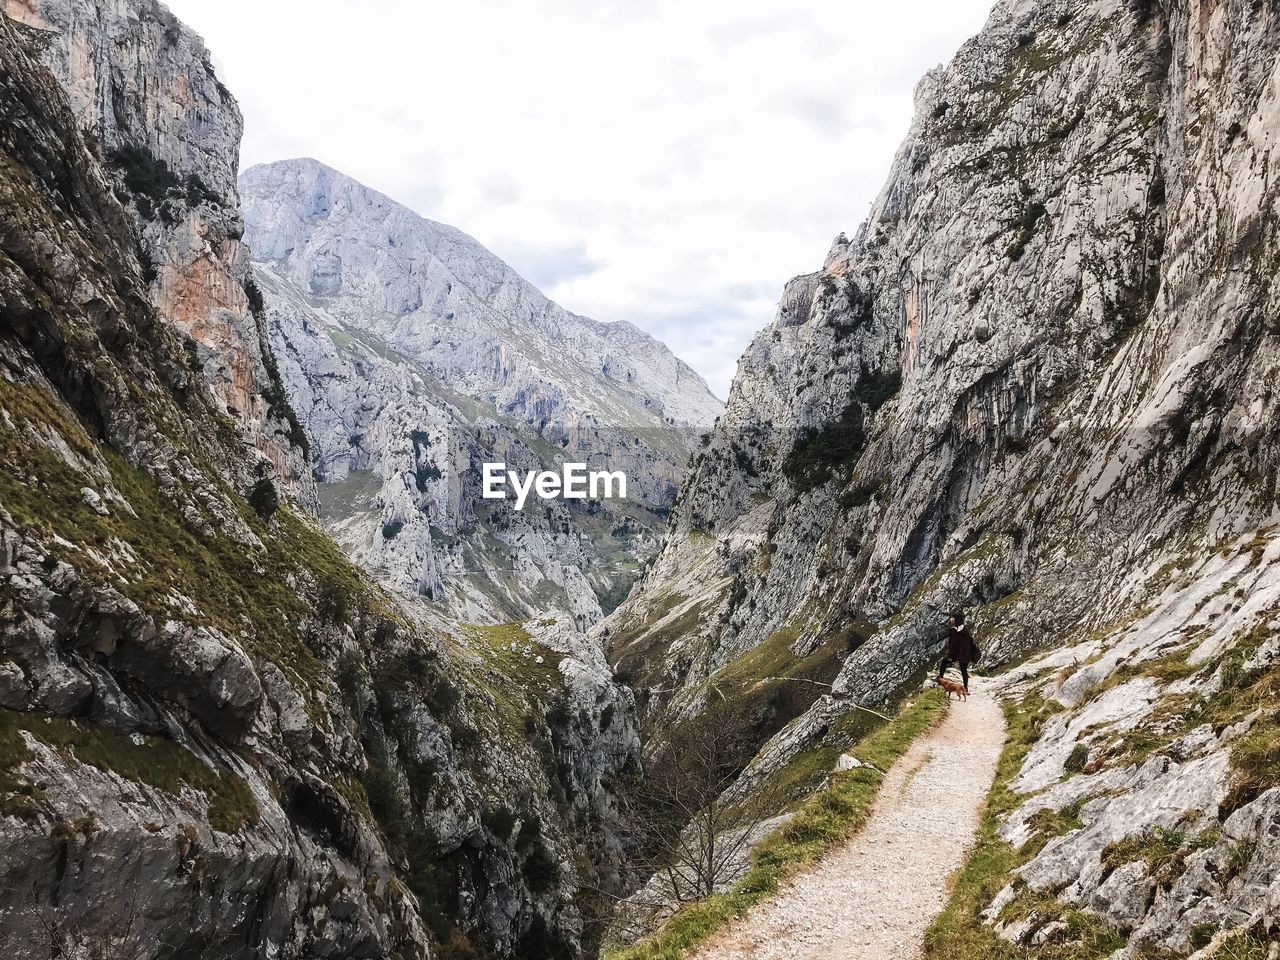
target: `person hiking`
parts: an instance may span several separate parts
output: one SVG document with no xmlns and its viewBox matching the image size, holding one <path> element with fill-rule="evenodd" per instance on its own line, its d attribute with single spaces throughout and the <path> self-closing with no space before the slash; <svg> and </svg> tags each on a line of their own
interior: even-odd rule
<svg viewBox="0 0 1280 960">
<path fill-rule="evenodd" d="M 964 612 L 957 611 L 950 615 L 946 653 L 939 667 L 938 679 L 942 679 L 949 665 L 954 664 L 958 665 L 966 693 L 968 692 L 969 681 L 968 668 L 970 664 L 978 659 L 978 648 L 965 622 Z"/>
</svg>

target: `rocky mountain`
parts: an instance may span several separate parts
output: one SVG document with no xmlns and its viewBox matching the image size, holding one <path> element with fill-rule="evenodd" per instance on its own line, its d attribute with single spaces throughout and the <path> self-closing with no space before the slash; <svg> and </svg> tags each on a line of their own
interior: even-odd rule
<svg viewBox="0 0 1280 960">
<path fill-rule="evenodd" d="M 352 556 L 392 585 L 433 598 L 464 620 L 512 620 L 554 609 L 586 628 L 621 599 L 641 565 L 652 556 L 695 437 L 710 427 L 723 408 L 698 376 L 657 341 L 626 323 L 600 323 L 560 309 L 468 235 L 427 219 L 314 160 L 290 160 L 252 168 L 240 178 L 246 224 L 273 341 L 288 395 L 303 416 L 326 524 Z M 628 501 L 537 501 L 523 509 L 481 497 L 481 463 L 501 461 L 521 470 L 555 468 L 565 461 L 627 473 Z"/>
<path fill-rule="evenodd" d="M 661 725 L 736 694 L 766 741 L 738 784 L 741 791 L 793 770 L 824 743 L 855 704 L 874 707 L 913 689 L 938 657 L 947 612 L 968 609 L 990 669 L 1051 649 L 1022 670 L 1015 690 L 1036 719 L 1021 775 L 1010 784 L 1022 804 L 1001 827 L 1014 866 L 986 918 L 1017 945 L 1078 944 L 1080 912 L 1134 940 L 1116 956 L 1187 955 L 1218 930 L 1275 931 L 1276 740 L 1278 451 L 1277 188 L 1273 171 L 1280 114 L 1274 78 L 1280 23 L 1275 5 L 1237 0 L 1183 5 L 1144 0 L 1007 0 L 996 5 L 983 32 L 917 86 L 915 121 L 868 219 L 851 237 L 838 236 L 820 270 L 788 283 L 774 319 L 742 357 L 725 415 L 692 465 L 659 560 L 598 633 Z M 1157 870 L 1160 842 L 1188 865 L 1179 876 Z"/>
<path fill-rule="evenodd" d="M 821 269 L 787 284 L 775 318 L 743 356 L 726 411 L 680 475 L 690 438 L 719 411 L 703 386 L 663 348 L 624 325 L 597 324 L 558 309 L 474 243 L 309 160 L 246 173 L 246 219 L 258 264 L 250 277 L 235 183 L 238 114 L 198 39 L 151 0 L 9 0 L 0 32 L 0 536 L 0 924 L 15 956 L 560 957 L 593 952 L 614 896 L 634 885 L 635 836 L 620 794 L 657 768 L 636 732 L 702 731 L 715 750 L 715 802 L 775 798 L 785 807 L 821 784 L 838 756 L 935 665 L 946 613 L 966 609 L 1004 702 L 1010 736 L 973 861 L 958 876 L 951 911 L 973 956 L 1058 960 L 1260 956 L 1280 937 L 1280 534 L 1277 249 L 1280 10 L 1262 0 L 1003 0 L 981 33 L 918 86 L 915 121 L 866 224 L 835 241 Z M 513 511 L 477 497 L 476 465 L 493 457 L 521 467 L 597 459 L 634 477 L 633 500 Z M 658 520 L 679 487 L 658 555 L 626 602 L 585 634 L 657 544 Z M 480 627 L 539 609 L 565 614 Z M 315 505 L 346 552 L 309 519 Z"/>
<path fill-rule="evenodd" d="M 90 148 L 104 162 L 116 191 L 135 219 L 145 286 L 160 315 L 184 333 L 220 408 L 264 457 L 259 473 L 281 480 L 308 502 L 312 497 L 305 438 L 284 393 L 265 343 L 265 331 L 250 309 L 244 283 L 250 268 L 239 209 L 236 180 L 242 121 L 236 101 L 216 77 L 205 44 L 158 3 L 140 4 L 127 0 L 6 0 L 2 11 L 10 17 L 37 30 L 39 58 L 59 80 Z"/>
<path fill-rule="evenodd" d="M 7 466 L 0 478 L 0 918 L 5 947 L 18 957 L 289 957 L 566 956 L 590 945 L 598 897 L 616 886 L 623 839 L 616 827 L 613 786 L 637 761 L 631 697 L 572 623 L 460 629 L 427 604 L 387 593 L 367 579 L 307 517 L 305 475 L 287 490 L 298 457 L 273 365 L 255 310 L 234 200 L 238 114 L 211 74 L 202 44 L 158 4 L 48 0 L 0 18 L 0 439 Z"/>
</svg>

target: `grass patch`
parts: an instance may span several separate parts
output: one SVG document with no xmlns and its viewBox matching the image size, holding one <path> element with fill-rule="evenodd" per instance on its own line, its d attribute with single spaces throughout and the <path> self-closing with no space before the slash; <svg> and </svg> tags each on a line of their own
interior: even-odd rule
<svg viewBox="0 0 1280 960">
<path fill-rule="evenodd" d="M 170 619 L 214 625 L 255 655 L 277 663 L 286 673 L 302 680 L 305 696 L 324 674 L 323 666 L 305 641 L 305 627 L 317 617 L 335 622 L 366 615 L 393 616 L 384 598 L 325 535 L 285 504 L 267 524 L 242 497 L 220 483 L 222 494 L 267 549 L 256 553 L 228 535 L 195 529 L 184 519 L 178 497 L 161 489 L 150 475 L 135 467 L 109 446 L 99 445 L 40 388 L 0 380 L 0 406 L 11 419 L 0 419 L 0 452 L 10 467 L 0 474 L 0 501 L 20 526 L 41 539 L 51 555 L 72 565 L 92 581 L 110 584 L 157 621 Z M 102 489 L 102 479 L 77 469 L 41 439 L 55 434 L 66 439 L 71 448 L 87 460 L 99 454 L 109 470 L 112 485 L 128 500 L 134 514 L 114 504 L 106 517 L 87 506 L 79 490 L 86 485 Z"/>
<path fill-rule="evenodd" d="M 606 952 L 607 960 L 677 960 L 729 921 L 769 897 L 786 880 L 814 862 L 834 846 L 849 839 L 867 820 L 882 778 L 865 768 L 834 775 L 830 787 L 804 801 L 788 824 L 768 837 L 753 853 L 750 870 L 732 890 L 680 908 L 655 935 L 631 947 Z M 910 708 L 863 740 L 857 751 L 859 758 L 886 770 L 905 752 L 912 742 L 940 719 L 946 709 L 944 699 L 934 691 L 922 695 Z"/>
<path fill-rule="evenodd" d="M 800 627 L 789 624 L 775 632 L 767 639 L 720 669 L 705 681 L 716 701 L 733 704 L 736 715 L 749 719 L 752 725 L 752 752 L 813 705 L 839 673 L 845 654 L 875 629 L 863 621 L 853 621 L 828 633 L 812 651 L 798 658 L 792 650 L 800 635 Z M 852 742 L 851 738 L 830 737 L 824 750 L 809 758 L 814 765 L 822 763 L 824 756 L 838 745 L 842 749 Z M 791 790 L 801 790 L 816 779 L 797 768 L 795 780 L 789 785 Z M 856 718 L 848 722 L 855 731 L 867 732 L 866 726 L 859 728 Z M 815 766 L 809 773 L 820 775 Z"/>
<path fill-rule="evenodd" d="M 654 679 L 652 666 L 658 666 L 658 676 L 665 661 L 665 653 L 672 645 L 697 629 L 709 602 L 704 600 L 691 604 L 688 609 L 665 623 L 660 623 L 689 598 L 679 594 L 670 594 L 663 597 L 643 619 L 627 622 L 611 643 L 611 659 L 616 672 L 631 677 L 639 684 Z"/>
<path fill-rule="evenodd" d="M 806 797 L 819 787 L 822 781 L 833 768 L 841 755 L 884 725 L 885 721 L 866 711 L 856 710 L 840 718 L 826 735 L 814 746 L 798 754 L 784 767 L 768 779 L 761 787 L 761 795 L 779 798 L 784 808 L 789 807 L 798 799 Z"/>
<path fill-rule="evenodd" d="M 1113 870 L 1126 864 L 1140 861 L 1145 863 L 1149 874 L 1165 883 L 1172 883 L 1184 871 L 1188 840 L 1187 835 L 1177 830 L 1157 827 L 1151 831 L 1124 839 L 1106 847 L 1102 854 L 1102 863 L 1108 868 Z"/>
<path fill-rule="evenodd" d="M 1045 923 L 1061 919 L 1066 927 L 1033 951 L 1005 942 L 984 921 L 981 914 L 1001 890 L 1014 879 L 1014 870 L 1034 857 L 1051 838 L 1080 827 L 1079 804 L 1059 811 L 1038 811 L 1029 821 L 1035 832 L 1026 845 L 1017 850 L 1000 838 L 998 831 L 1003 818 L 1026 800 L 1008 787 L 1020 770 L 1029 750 L 1039 738 L 1044 722 L 1061 707 L 1032 697 L 1021 703 L 1006 702 L 1004 709 L 1009 735 L 987 800 L 977 846 L 956 877 L 949 903 L 926 933 L 924 960 L 1022 960 L 1033 952 L 1038 960 L 1102 960 L 1124 946 L 1128 939 L 1096 917 L 1062 903 L 1049 893 L 1034 893 L 1024 888 L 1002 914 L 1002 919 L 1013 920 L 1035 913 Z M 1109 870 L 1136 861 L 1145 862 L 1150 873 L 1165 882 L 1176 880 L 1189 853 L 1214 845 L 1221 833 L 1212 826 L 1194 836 L 1175 830 L 1159 829 L 1109 845 L 1102 857 Z M 1137 957 L 1156 957 L 1149 948 L 1137 944 Z"/>
<path fill-rule="evenodd" d="M 68 719 L 0 709 L 0 810 L 32 818 L 39 808 L 40 790 L 25 783 L 17 771 L 20 764 L 33 758 L 22 737 L 22 731 L 86 765 L 178 796 L 183 786 L 204 792 L 209 799 L 208 820 L 214 830 L 233 834 L 244 826 L 258 823 L 259 808 L 245 780 L 229 770 L 215 771 L 187 749 L 172 741 L 154 737 L 133 738 L 95 726 L 82 726 Z"/>
<path fill-rule="evenodd" d="M 469 666 L 458 659 L 458 666 L 465 674 L 465 687 L 481 693 L 485 708 L 479 713 L 472 711 L 483 737 L 497 739 L 519 750 L 534 750 L 539 757 L 545 754 L 549 743 L 549 724 L 569 723 L 564 693 L 565 683 L 558 667 L 565 656 L 534 640 L 521 624 L 510 623 L 490 626 L 468 625 L 464 627 L 468 650 L 479 658 L 480 663 Z M 475 764 L 473 772 L 484 777 L 483 764 Z"/>
<path fill-rule="evenodd" d="M 926 933 L 924 957 L 929 960 L 1021 960 L 1028 952 L 1003 940 L 982 920 L 981 913 L 1012 877 L 1013 870 L 1028 860 L 1053 832 L 1078 825 L 1074 811 L 1049 812 L 1037 822 L 1038 835 L 1023 850 L 1016 850 L 998 836 L 1001 819 L 1025 799 L 1009 788 L 1033 744 L 1038 740 L 1044 723 L 1058 709 L 1033 697 L 1020 703 L 1007 702 L 1004 706 L 1007 728 L 1007 740 L 985 808 L 977 846 L 957 876 L 949 903 Z M 1124 945 L 1125 939 L 1082 912 L 1064 907 L 1051 897 L 1021 897 L 1023 913 L 1034 911 L 1046 919 L 1062 919 L 1068 925 L 1064 932 L 1036 950 L 1039 960 L 1101 960 Z"/>
</svg>

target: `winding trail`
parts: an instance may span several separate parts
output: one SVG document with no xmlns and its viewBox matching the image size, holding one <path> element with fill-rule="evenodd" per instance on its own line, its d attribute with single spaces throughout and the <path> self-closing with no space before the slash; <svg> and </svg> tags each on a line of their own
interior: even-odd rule
<svg viewBox="0 0 1280 960">
<path fill-rule="evenodd" d="M 973 677 L 971 699 L 953 703 L 940 725 L 916 741 L 890 770 L 877 797 L 870 819 L 853 838 L 688 956 L 696 960 L 909 960 L 920 955 L 924 932 L 948 900 L 948 880 L 974 842 L 983 802 L 992 782 L 1005 735 L 1003 715 L 991 692 L 992 682 Z"/>
</svg>

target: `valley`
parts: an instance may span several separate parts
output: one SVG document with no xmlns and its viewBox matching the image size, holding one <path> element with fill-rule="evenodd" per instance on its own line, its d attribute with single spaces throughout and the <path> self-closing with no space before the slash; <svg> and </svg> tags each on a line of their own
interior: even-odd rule
<svg viewBox="0 0 1280 960">
<path fill-rule="evenodd" d="M 312 158 L 239 168 L 241 110 L 200 37 L 154 0 L 7 0 L 0 26 L 0 602 L 0 928 L 15 957 L 530 960 L 829 955 L 1016 960 L 1272 960 L 1280 933 L 1280 302 L 1274 274 L 1280 251 L 1280 12 L 1267 2 L 1001 0 L 981 31 L 916 86 L 913 121 L 866 220 L 790 283 L 740 360 L 726 404 L 663 343 L 626 321 L 600 322 L 563 309 L 477 241 Z M 980 644 L 971 701 L 933 689 L 949 618 L 961 613 Z"/>
</svg>

